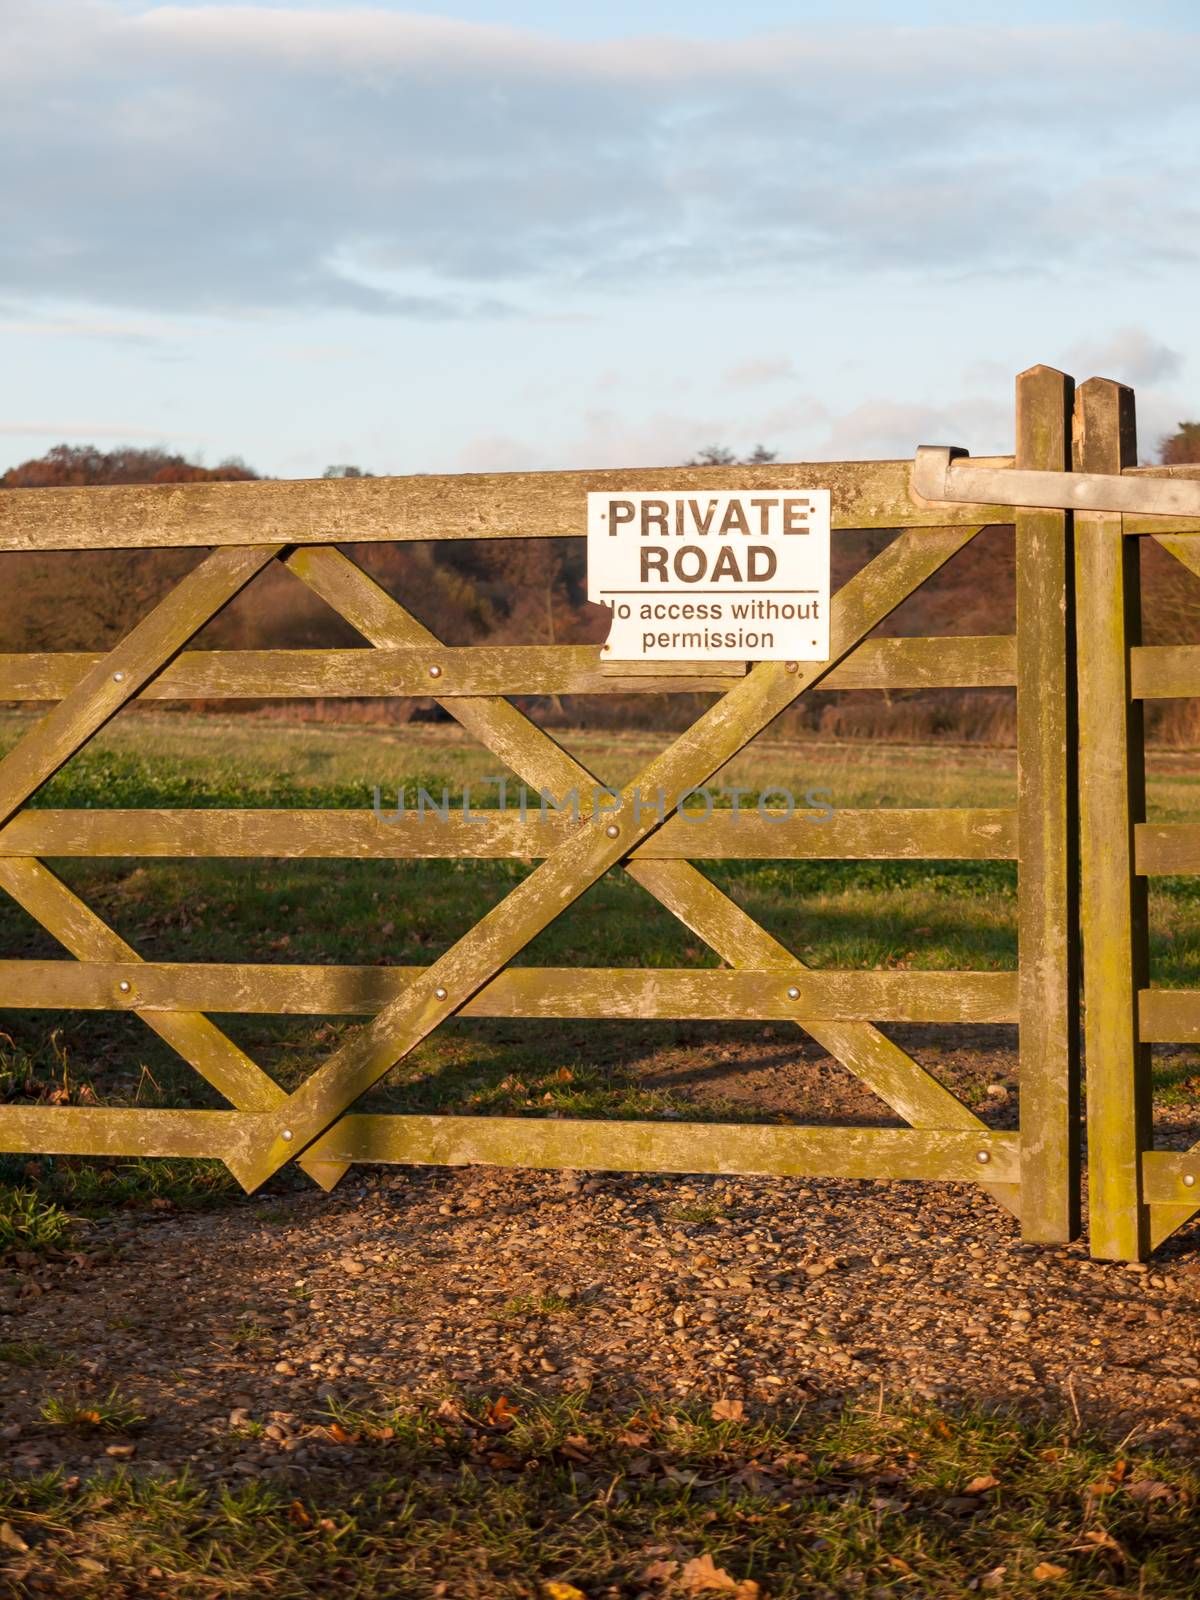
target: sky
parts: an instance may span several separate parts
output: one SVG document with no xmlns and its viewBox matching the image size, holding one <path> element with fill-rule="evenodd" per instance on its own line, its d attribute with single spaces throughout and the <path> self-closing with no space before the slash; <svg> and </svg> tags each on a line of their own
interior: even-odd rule
<svg viewBox="0 0 1200 1600">
<path fill-rule="evenodd" d="M 959 444 L 976 454 L 1011 450 L 1013 376 L 1036 361 L 1135 385 L 1143 460 L 1182 418 L 1200 416 L 1200 95 L 1200 8 L 1195 3 L 943 4 L 661 3 L 461 0 L 456 4 L 148 4 L 143 0 L 0 0 L 0 204 L 0 469 L 62 443 L 165 445 L 213 464 L 234 454 L 272 476 L 309 477 L 337 462 L 387 474 L 676 464 L 711 442 L 745 452 L 760 442 L 788 461 L 908 455 L 921 443 Z"/>
</svg>

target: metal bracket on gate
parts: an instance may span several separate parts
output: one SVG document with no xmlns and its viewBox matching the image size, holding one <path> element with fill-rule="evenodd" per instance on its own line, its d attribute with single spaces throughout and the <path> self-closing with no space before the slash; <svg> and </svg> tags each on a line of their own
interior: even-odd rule
<svg viewBox="0 0 1200 1600">
<path fill-rule="evenodd" d="M 1200 479 L 1152 478 L 1119 475 L 964 466 L 969 454 L 961 448 L 922 446 L 916 452 L 911 480 L 912 496 L 920 502 L 995 505 L 1048 509 L 1119 512 L 1147 515 L 1200 517 Z"/>
</svg>

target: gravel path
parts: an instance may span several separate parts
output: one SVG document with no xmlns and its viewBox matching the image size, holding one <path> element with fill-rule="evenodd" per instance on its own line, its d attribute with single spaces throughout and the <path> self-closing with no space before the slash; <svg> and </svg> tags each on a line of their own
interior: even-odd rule
<svg viewBox="0 0 1200 1600">
<path fill-rule="evenodd" d="M 86 1471 L 110 1457 L 214 1479 L 281 1469 L 311 1475 L 345 1471 L 350 1455 L 328 1434 L 329 1406 L 425 1405 L 447 1394 L 590 1391 L 595 1402 L 744 1400 L 747 1411 L 785 1412 L 883 1392 L 1074 1412 L 1108 1434 L 1187 1453 L 1200 1437 L 1200 1222 L 1175 1237 L 1149 1268 L 1090 1263 L 1083 1246 L 1046 1250 L 1022 1247 L 1014 1221 L 981 1192 L 951 1186 L 425 1169 L 352 1174 L 331 1197 L 311 1192 L 236 1201 L 220 1212 L 123 1215 L 90 1228 L 79 1258 L 0 1269 L 0 1444 L 6 1469 Z M 38 1420 L 47 1395 L 103 1395 L 116 1385 L 149 1419 L 127 1438 L 83 1437 Z"/>
</svg>

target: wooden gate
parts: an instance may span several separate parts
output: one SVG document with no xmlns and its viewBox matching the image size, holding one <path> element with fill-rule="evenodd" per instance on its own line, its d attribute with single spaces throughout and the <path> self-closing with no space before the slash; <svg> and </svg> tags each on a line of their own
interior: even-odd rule
<svg viewBox="0 0 1200 1600">
<path fill-rule="evenodd" d="M 835 529 L 899 529 L 893 541 L 835 595 L 829 661 L 639 672 L 604 667 L 597 647 L 447 648 L 337 547 L 368 541 L 546 537 L 583 534 L 587 491 L 720 488 L 728 468 L 9 491 L 0 498 L 0 550 L 211 547 L 211 553 L 107 655 L 48 654 L 0 657 L 0 699 L 58 702 L 0 763 L 0 884 L 60 942 L 73 960 L 0 962 L 0 1007 L 132 1010 L 231 1102 L 226 1111 L 0 1106 L 0 1149 L 19 1152 L 217 1156 L 250 1191 L 293 1159 L 327 1188 L 354 1162 L 451 1163 L 960 1181 L 983 1186 L 1018 1215 L 1029 1240 L 1067 1240 L 1078 1227 L 1073 731 L 1069 518 L 1058 512 L 916 506 L 908 462 L 856 462 L 737 469 L 748 487 L 829 487 Z M 599 820 L 535 825 L 503 811 L 470 826 L 383 826 L 364 812 L 63 811 L 26 807 L 35 790 L 133 699 L 430 694 L 523 782 L 559 793 L 596 779 L 508 700 L 508 695 L 719 690 L 722 697 L 620 792 L 619 810 Z M 444 1020 L 472 1016 L 788 1019 L 813 1036 L 909 1125 L 847 1128 L 356 1114 L 358 1098 Z M 62 856 L 392 856 L 433 854 L 537 856 L 542 863 L 426 969 L 219 967 L 145 961 L 44 864 Z M 714 817 L 701 829 L 672 816 L 672 799 L 705 782 L 802 694 L 821 688 L 1017 686 L 1020 783 L 1015 810 L 842 810 L 821 830 L 793 820 Z M 814 971 L 757 924 L 692 863 L 723 856 L 1017 860 L 1021 965 L 1018 972 Z M 627 872 L 723 958 L 721 970 L 537 969 L 510 965 L 541 930 L 613 867 Z M 1016 524 L 1016 637 L 882 638 L 873 632 L 901 602 L 991 523 Z M 893 1021 L 1020 1023 L 1020 1131 L 994 1131 L 876 1026 Z M 270 563 L 278 561 L 337 610 L 374 649 L 198 652 L 187 647 L 199 629 Z M 288 1095 L 205 1014 L 289 1010 L 374 1015 Z M 1061 374 L 1037 367 L 1017 380 L 1018 464 L 1056 471 L 1069 466 L 1073 386 Z M 665 815 L 633 800 L 664 789 Z"/>
<path fill-rule="evenodd" d="M 1076 512 L 1083 899 L 1082 914 L 1086 1018 L 1089 1220 L 1092 1254 L 1103 1258 L 1137 1260 L 1184 1223 L 1200 1208 L 1200 1144 L 1190 1152 L 1155 1150 L 1149 1044 L 1200 1040 L 1200 992 L 1151 988 L 1147 877 L 1200 872 L 1200 827 L 1195 823 L 1146 823 L 1143 701 L 1200 695 L 1200 646 L 1141 646 L 1140 541 L 1152 537 L 1194 574 L 1200 575 L 1200 524 L 1165 519 Z M 1115 383 L 1094 379 L 1080 387 L 1076 418 L 1075 470 L 1118 474 L 1136 465 L 1134 392 Z"/>
</svg>

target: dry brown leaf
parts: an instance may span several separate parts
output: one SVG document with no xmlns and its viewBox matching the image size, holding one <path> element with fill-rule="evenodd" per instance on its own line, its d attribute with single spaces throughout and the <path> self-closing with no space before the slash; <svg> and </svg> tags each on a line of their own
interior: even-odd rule
<svg viewBox="0 0 1200 1600">
<path fill-rule="evenodd" d="M 1145 1479 L 1137 1479 L 1125 1484 L 1126 1492 L 1139 1504 L 1144 1505 L 1157 1500 L 1172 1498 L 1173 1492 L 1169 1485 L 1159 1480 Z"/>
<path fill-rule="evenodd" d="M 980 1578 L 980 1588 L 989 1591 L 1001 1588 L 1008 1568 L 1002 1564 L 989 1571 Z"/>
<path fill-rule="evenodd" d="M 331 1439 L 340 1444 L 346 1445 L 356 1443 L 357 1435 L 352 1434 L 342 1427 L 338 1422 L 334 1421 L 329 1425 L 328 1432 Z"/>
<path fill-rule="evenodd" d="M 1125 1551 L 1118 1541 L 1105 1530 L 1097 1529 L 1085 1532 L 1084 1537 L 1088 1547 L 1095 1549 L 1113 1553 L 1122 1561 L 1126 1559 Z"/>
<path fill-rule="evenodd" d="M 573 1584 L 562 1580 L 551 1580 L 543 1583 L 543 1592 L 547 1600 L 586 1600 L 585 1593 Z"/>
<path fill-rule="evenodd" d="M 76 1564 L 81 1570 L 92 1574 L 104 1574 L 108 1569 L 100 1562 L 90 1557 L 77 1557 Z"/>
<path fill-rule="evenodd" d="M 1049 1561 L 1037 1563 L 1033 1571 L 1034 1578 L 1038 1581 L 1059 1581 L 1068 1575 L 1067 1569 Z"/>
<path fill-rule="evenodd" d="M 579 1463 L 584 1463 L 590 1460 L 592 1455 L 591 1447 L 585 1437 L 581 1435 L 567 1435 L 559 1446 L 559 1453 L 567 1459 Z"/>
<path fill-rule="evenodd" d="M 741 1421 L 745 1419 L 745 1405 L 740 1399 L 722 1399 L 717 1401 L 712 1405 L 711 1414 L 714 1420 L 721 1421 Z"/>
<path fill-rule="evenodd" d="M 640 1582 L 664 1582 L 670 1580 L 679 1569 L 679 1564 L 676 1560 L 658 1559 L 648 1564 L 640 1574 Z"/>
<path fill-rule="evenodd" d="M 16 1532 L 8 1521 L 1 1521 L 0 1526 L 0 1546 L 13 1551 L 23 1553 L 28 1552 L 29 1546 L 20 1535 Z"/>
<path fill-rule="evenodd" d="M 999 1487 L 999 1480 L 992 1475 L 981 1475 L 974 1478 L 966 1485 L 964 1493 L 968 1495 L 982 1494 Z"/>
<path fill-rule="evenodd" d="M 488 1403 L 486 1410 L 486 1419 L 489 1425 L 496 1428 L 507 1429 L 512 1427 L 519 1408 L 513 1405 L 505 1396 L 501 1395 L 494 1400 Z"/>
<path fill-rule="evenodd" d="M 288 1515 L 293 1524 L 301 1528 L 309 1528 L 313 1525 L 311 1516 L 303 1504 L 299 1499 L 295 1499 L 289 1504 Z"/>
<path fill-rule="evenodd" d="M 760 1593 L 759 1585 L 752 1580 L 737 1580 L 723 1568 L 717 1566 L 710 1554 L 706 1552 L 684 1564 L 679 1574 L 679 1582 L 686 1593 L 695 1594 L 710 1592 L 733 1594 L 736 1600 L 758 1600 Z"/>
</svg>

